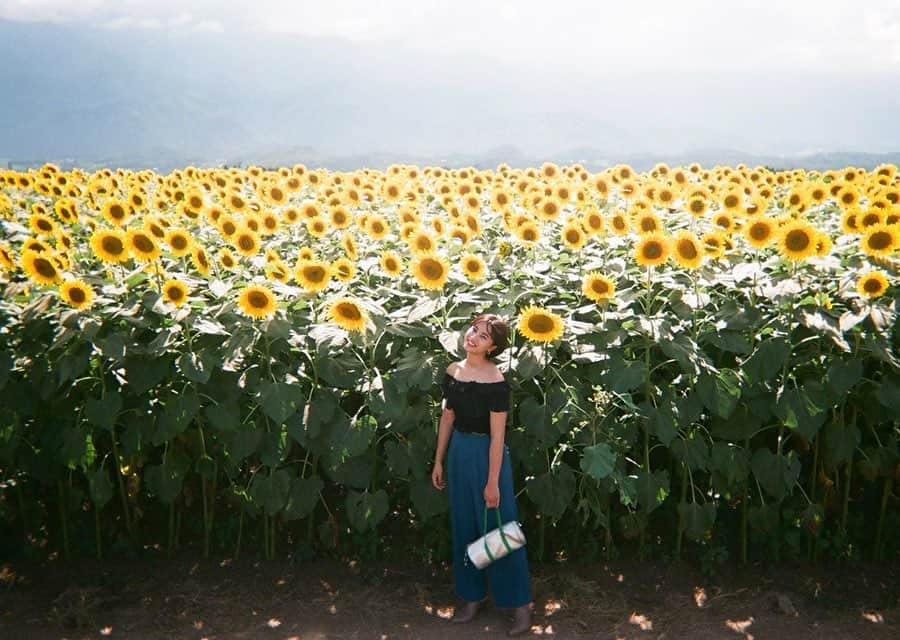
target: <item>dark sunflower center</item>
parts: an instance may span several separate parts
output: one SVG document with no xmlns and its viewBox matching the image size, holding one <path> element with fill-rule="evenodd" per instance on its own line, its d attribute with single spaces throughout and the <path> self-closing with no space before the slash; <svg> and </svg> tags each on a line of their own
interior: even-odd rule
<svg viewBox="0 0 900 640">
<path fill-rule="evenodd" d="M 304 268 L 304 275 L 306 279 L 314 283 L 321 283 L 324 279 L 326 274 L 325 269 L 320 266 L 308 266 Z"/>
<path fill-rule="evenodd" d="M 57 269 L 50 261 L 44 258 L 38 258 L 34 260 L 34 265 L 35 271 L 45 278 L 55 278 L 57 274 Z"/>
<path fill-rule="evenodd" d="M 892 237 L 890 233 L 882 231 L 878 231 L 869 236 L 867 243 L 869 247 L 875 250 L 885 250 L 892 245 Z"/>
<path fill-rule="evenodd" d="M 546 315 L 539 314 L 533 316 L 528 319 L 528 327 L 530 331 L 536 334 L 546 334 L 552 332 L 554 328 L 553 319 Z"/>
<path fill-rule="evenodd" d="M 356 305 L 349 303 L 342 303 L 337 306 L 337 314 L 344 319 L 354 321 L 361 319 L 361 314 Z"/>
<path fill-rule="evenodd" d="M 785 244 L 789 250 L 798 252 L 806 250 L 811 245 L 811 239 L 805 231 L 801 230 L 792 230 L 786 235 Z"/>
<path fill-rule="evenodd" d="M 699 255 L 695 244 L 689 240 L 681 240 L 678 244 L 678 253 L 684 258 L 690 260 L 695 259 Z"/>
<path fill-rule="evenodd" d="M 653 260 L 660 258 L 662 255 L 662 246 L 657 242 L 653 241 L 646 244 L 643 251 L 643 255 L 647 258 Z"/>
<path fill-rule="evenodd" d="M 86 299 L 86 293 L 82 288 L 74 287 L 69 290 L 68 294 L 71 301 L 77 304 L 84 302 Z"/>
<path fill-rule="evenodd" d="M 432 259 L 426 259 L 421 264 L 421 270 L 426 279 L 431 280 L 438 280 L 443 276 L 444 272 L 443 267 L 439 261 Z"/>
<path fill-rule="evenodd" d="M 153 242 L 146 235 L 140 234 L 136 234 L 133 238 L 132 243 L 135 248 L 142 253 L 151 253 L 155 247 Z"/>
<path fill-rule="evenodd" d="M 874 278 L 870 278 L 865 281 L 863 286 L 864 290 L 868 293 L 877 293 L 881 291 L 882 287 L 882 283 L 878 280 Z"/>
<path fill-rule="evenodd" d="M 102 241 L 102 248 L 108 253 L 115 256 L 121 255 L 124 251 L 124 245 L 118 237 L 112 236 L 105 236 Z"/>
</svg>

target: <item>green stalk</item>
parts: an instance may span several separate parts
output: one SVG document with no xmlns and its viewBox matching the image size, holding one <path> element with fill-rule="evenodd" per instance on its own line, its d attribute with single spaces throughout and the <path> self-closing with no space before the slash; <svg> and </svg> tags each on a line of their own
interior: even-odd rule
<svg viewBox="0 0 900 640">
<path fill-rule="evenodd" d="M 239 559 L 240 555 L 242 539 L 242 535 L 244 519 L 244 510 L 242 506 L 239 518 L 239 522 L 237 538 L 235 551 L 234 558 L 236 562 Z"/>
<path fill-rule="evenodd" d="M 852 470 L 853 459 L 851 453 L 851 459 L 846 463 L 845 470 L 845 480 L 843 490 L 842 510 L 840 524 L 842 532 L 846 532 L 849 508 L 849 499 L 851 486 Z"/>
<path fill-rule="evenodd" d="M 175 503 L 174 500 L 170 503 L 168 522 L 168 534 L 167 557 L 172 558 L 174 550 L 175 526 Z"/>
<path fill-rule="evenodd" d="M 115 424 L 111 426 L 111 437 L 113 450 L 115 471 L 119 488 L 119 493 L 122 505 L 126 529 L 134 545 L 137 542 L 131 518 L 131 515 L 128 503 L 128 496 L 124 477 L 121 472 L 119 452 L 115 430 Z"/>
<path fill-rule="evenodd" d="M 58 489 L 58 508 L 61 526 L 63 541 L 63 553 L 66 560 L 70 559 L 70 551 L 68 529 L 66 501 L 66 492 L 63 480 L 57 481 Z"/>
<path fill-rule="evenodd" d="M 678 520 L 678 529 L 676 535 L 675 556 L 677 560 L 681 558 L 684 524 L 683 511 L 679 513 Z M 687 472 L 687 466 L 683 461 L 681 464 L 681 478 L 680 499 L 679 504 L 682 505 L 686 504 L 687 481 L 688 481 Z"/>
<path fill-rule="evenodd" d="M 99 510 L 96 504 L 94 506 L 95 532 L 96 546 L 97 560 L 102 561 L 103 559 L 102 544 L 101 527 Z"/>
<path fill-rule="evenodd" d="M 893 479 L 891 475 L 887 475 L 883 481 L 882 495 L 878 523 L 876 528 L 874 548 L 874 560 L 883 560 L 883 543 L 882 536 L 888 502 L 892 492 Z"/>
</svg>

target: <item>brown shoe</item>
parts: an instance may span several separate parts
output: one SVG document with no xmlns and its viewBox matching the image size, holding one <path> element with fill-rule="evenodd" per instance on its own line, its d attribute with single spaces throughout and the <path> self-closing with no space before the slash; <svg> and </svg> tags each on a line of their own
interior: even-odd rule
<svg viewBox="0 0 900 640">
<path fill-rule="evenodd" d="M 508 633 L 509 636 L 517 636 L 527 632 L 531 629 L 531 605 L 527 604 L 519 607 L 514 610 L 513 624 Z"/>
<path fill-rule="evenodd" d="M 461 608 L 457 608 L 450 622 L 460 624 L 469 622 L 475 618 L 486 598 L 479 601 L 467 602 Z"/>
</svg>

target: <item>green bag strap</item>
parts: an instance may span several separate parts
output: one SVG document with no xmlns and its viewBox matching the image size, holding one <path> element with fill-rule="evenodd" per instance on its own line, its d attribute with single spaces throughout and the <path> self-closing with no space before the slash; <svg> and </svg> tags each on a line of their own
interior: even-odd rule
<svg viewBox="0 0 900 640">
<path fill-rule="evenodd" d="M 508 553 L 512 553 L 513 549 L 510 547 L 502 527 L 502 522 L 499 510 L 499 507 L 495 508 L 497 521 L 501 539 L 506 547 Z M 495 559 L 489 548 L 485 537 L 484 538 L 484 544 L 485 550 L 492 564 L 495 560 Z M 487 535 L 487 516 L 488 508 L 485 504 L 484 513 L 484 523 L 483 536 Z"/>
</svg>

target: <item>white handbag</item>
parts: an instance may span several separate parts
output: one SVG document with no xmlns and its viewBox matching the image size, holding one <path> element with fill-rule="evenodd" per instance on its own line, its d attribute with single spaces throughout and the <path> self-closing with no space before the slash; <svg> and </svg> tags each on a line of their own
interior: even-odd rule
<svg viewBox="0 0 900 640">
<path fill-rule="evenodd" d="M 495 560 L 503 557 L 526 544 L 525 536 L 518 522 L 513 521 L 503 524 L 500 515 L 499 508 L 496 509 L 498 527 L 487 533 L 487 507 L 485 507 L 484 516 L 484 535 L 471 543 L 467 547 L 467 556 L 478 569 L 483 569 Z"/>
</svg>

